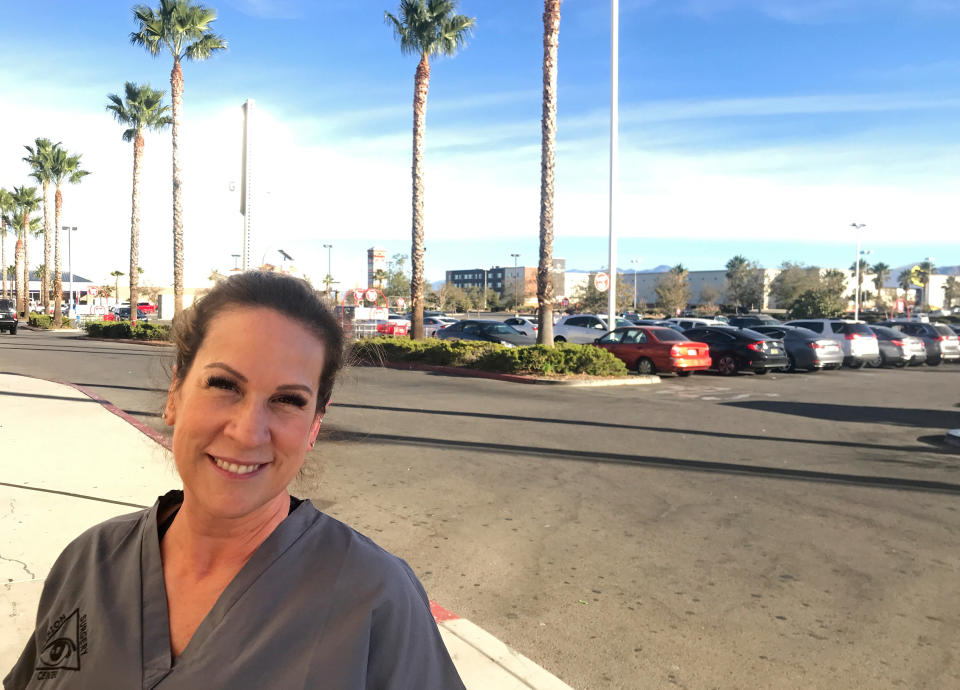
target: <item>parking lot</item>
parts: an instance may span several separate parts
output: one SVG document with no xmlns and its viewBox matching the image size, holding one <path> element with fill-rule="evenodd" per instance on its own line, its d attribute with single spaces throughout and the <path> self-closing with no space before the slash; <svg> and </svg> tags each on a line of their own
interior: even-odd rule
<svg viewBox="0 0 960 690">
<path fill-rule="evenodd" d="M 945 429 L 960 427 L 960 365 L 943 367 L 721 377 L 705 373 L 648 386 L 593 388 L 517 384 L 415 372 L 362 368 L 347 370 L 325 421 L 330 435 L 315 451 L 296 491 L 409 560 L 433 598 L 477 623 L 577 688 L 714 687 L 840 688 L 939 688 L 960 686 L 960 597 L 956 584 L 960 570 L 960 456 L 939 443 Z M 0 339 L 2 370 L 80 382 L 155 426 L 165 384 L 161 348 L 83 341 L 64 335 L 25 332 Z M 83 439 L 64 440 L 83 458 Z"/>
</svg>

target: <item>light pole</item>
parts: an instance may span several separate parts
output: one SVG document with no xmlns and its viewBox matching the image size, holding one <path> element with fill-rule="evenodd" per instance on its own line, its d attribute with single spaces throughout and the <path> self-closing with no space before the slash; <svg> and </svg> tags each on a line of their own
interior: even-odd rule
<svg viewBox="0 0 960 690">
<path fill-rule="evenodd" d="M 640 258 L 633 258 L 635 259 L 630 259 L 630 263 L 635 265 L 634 272 L 634 283 L 633 304 L 633 308 L 636 312 L 637 302 L 637 268 L 640 263 Z"/>
<path fill-rule="evenodd" d="M 72 232 L 76 231 L 77 227 L 62 226 L 62 230 L 67 233 L 68 239 L 68 270 L 70 274 L 70 279 L 69 283 L 70 287 L 70 303 L 68 307 L 68 319 L 75 310 L 74 290 L 73 283 L 72 258 Z"/>
<path fill-rule="evenodd" d="M 322 244 L 323 248 L 327 249 L 328 253 L 328 268 L 327 281 L 332 281 L 332 258 L 331 260 L 332 244 Z M 326 282 L 327 295 L 329 295 L 331 282 Z"/>
<path fill-rule="evenodd" d="M 935 258 L 929 256 L 924 258 L 927 265 L 925 285 L 924 286 L 924 300 L 926 307 L 925 311 L 929 316 L 930 309 L 929 294 L 929 288 L 934 267 Z"/>
<path fill-rule="evenodd" d="M 518 302 L 517 289 L 518 285 L 517 266 L 517 260 L 520 255 L 521 254 L 513 253 L 511 255 L 514 260 L 514 309 L 517 310 L 518 308 Z"/>
<path fill-rule="evenodd" d="M 616 258 L 616 212 L 618 197 L 618 182 L 619 172 L 618 149 L 619 113 L 619 0 L 611 0 L 610 81 L 610 140 L 609 163 L 609 244 L 608 248 L 609 262 L 608 325 L 611 330 L 616 328 L 615 312 L 616 306 L 617 273 Z"/>
<path fill-rule="evenodd" d="M 851 223 L 850 225 L 854 228 L 856 235 L 856 248 L 855 271 L 855 307 L 854 320 L 859 320 L 859 306 L 860 294 L 859 285 L 860 263 L 860 231 L 866 224 Z"/>
</svg>

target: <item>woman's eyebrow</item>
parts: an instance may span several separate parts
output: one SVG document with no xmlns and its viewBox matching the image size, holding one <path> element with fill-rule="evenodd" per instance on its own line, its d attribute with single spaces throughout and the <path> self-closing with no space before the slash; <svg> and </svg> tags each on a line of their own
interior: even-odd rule
<svg viewBox="0 0 960 690">
<path fill-rule="evenodd" d="M 243 383 L 247 383 L 247 378 L 239 372 L 225 363 L 219 362 L 213 362 L 206 365 L 204 369 L 213 368 L 220 368 L 231 374 Z M 277 387 L 277 390 L 299 390 L 311 395 L 315 394 L 313 389 L 307 385 L 299 384 L 285 384 Z"/>
</svg>

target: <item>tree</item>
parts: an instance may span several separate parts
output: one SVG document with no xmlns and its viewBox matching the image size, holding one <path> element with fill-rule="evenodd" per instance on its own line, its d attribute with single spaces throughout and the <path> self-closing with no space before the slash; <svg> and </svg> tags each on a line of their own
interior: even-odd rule
<svg viewBox="0 0 960 690">
<path fill-rule="evenodd" d="M 834 318 L 842 315 L 846 306 L 842 297 L 836 291 L 824 287 L 804 291 L 793 303 L 790 309 L 790 314 L 793 319 L 814 318 Z"/>
<path fill-rule="evenodd" d="M 400 296 L 410 294 L 411 288 L 410 274 L 405 267 L 408 256 L 401 254 L 395 254 L 387 265 L 386 286 L 383 291 L 389 296 Z"/>
<path fill-rule="evenodd" d="M 898 286 L 906 292 L 910 290 L 914 289 L 912 270 L 904 269 L 898 277 Z"/>
<path fill-rule="evenodd" d="M 179 136 L 182 118 L 183 75 L 181 62 L 185 60 L 203 61 L 216 52 L 225 50 L 227 46 L 226 39 L 212 32 L 211 25 L 217 18 L 216 11 L 188 0 L 160 0 L 159 7 L 155 10 L 148 6 L 138 5 L 132 9 L 138 30 L 130 34 L 131 44 L 143 47 L 155 57 L 166 49 L 173 56 L 173 66 L 171 72 L 172 129 L 173 219 L 174 317 L 183 310 L 183 249 L 182 186 L 179 147 Z"/>
<path fill-rule="evenodd" d="M 54 293 L 57 297 L 54 301 L 54 324 L 58 327 L 62 324 L 61 297 L 63 291 L 62 280 L 60 236 L 60 225 L 63 201 L 61 188 L 64 182 L 76 185 L 90 172 L 80 169 L 81 154 L 72 155 L 60 146 L 56 145 L 51 155 L 51 178 L 56 187 L 55 196 L 54 243 Z"/>
<path fill-rule="evenodd" d="M 553 283 L 552 279 L 553 263 L 554 179 L 556 144 L 557 96 L 557 64 L 561 0 L 544 0 L 543 33 L 541 153 L 541 195 L 539 261 L 537 273 L 537 292 L 539 321 L 537 343 L 548 347 L 553 347 Z"/>
<path fill-rule="evenodd" d="M 47 315 L 49 304 L 49 271 L 45 269 L 50 265 L 51 242 L 49 196 L 49 187 L 52 180 L 52 155 L 54 144 L 47 138 L 36 138 L 34 148 L 28 145 L 24 147 L 30 155 L 22 159 L 30 165 L 32 170 L 31 176 L 42 185 L 43 204 L 44 268 L 43 276 L 41 280 L 41 291 L 43 307 L 43 313 Z"/>
<path fill-rule="evenodd" d="M 31 213 L 37 209 L 42 200 L 36 196 L 36 187 L 19 186 L 14 188 L 12 194 L 14 206 L 14 223 L 18 233 L 18 238 L 15 248 L 15 273 L 17 304 L 17 310 L 26 320 L 29 308 L 29 273 L 26 267 L 27 263 L 26 250 L 27 235 L 31 226 L 29 217 Z"/>
<path fill-rule="evenodd" d="M 117 122 L 126 127 L 122 137 L 125 142 L 133 142 L 133 167 L 131 225 L 129 286 L 131 310 L 131 322 L 135 327 L 137 318 L 137 310 L 132 306 L 138 303 L 139 262 L 140 184 L 142 157 L 145 143 L 143 135 L 144 128 L 159 131 L 171 124 L 172 120 L 168 115 L 170 108 L 162 103 L 163 90 L 153 90 L 148 84 L 140 85 L 126 81 L 124 99 L 115 94 L 109 94 L 106 109 L 111 112 Z"/>
<path fill-rule="evenodd" d="M 853 262 L 849 269 L 851 273 L 857 281 L 854 295 L 854 299 L 862 306 L 864 299 L 863 283 L 864 283 L 866 274 L 870 268 L 868 261 L 866 259 L 860 258 L 858 262 Z M 859 262 L 859 270 L 856 269 Z"/>
<path fill-rule="evenodd" d="M 947 278 L 943 287 L 944 295 L 944 307 L 952 307 L 955 300 L 960 299 L 960 285 L 957 280 L 956 276 L 951 275 Z"/>
<path fill-rule="evenodd" d="M 114 270 L 109 274 L 115 278 L 115 288 L 114 293 L 117 297 L 117 301 L 119 304 L 119 278 L 127 274 L 118 270 Z M 130 301 L 131 307 L 131 320 L 133 319 L 134 305 L 137 303 L 132 300 Z"/>
<path fill-rule="evenodd" d="M 745 306 L 749 309 L 762 306 L 764 289 L 763 280 L 763 274 L 757 262 L 748 260 L 743 255 L 736 255 L 729 260 L 726 265 L 726 286 L 727 300 L 737 307 Z"/>
<path fill-rule="evenodd" d="M 886 301 L 884 298 L 884 286 L 890 275 L 890 266 L 882 262 L 878 262 L 868 269 L 874 274 L 874 278 L 873 282 L 877 292 L 877 306 L 883 310 L 886 306 Z"/>
<path fill-rule="evenodd" d="M 790 309 L 793 303 L 802 293 L 819 287 L 820 281 L 820 270 L 816 267 L 809 267 L 801 263 L 787 262 L 781 264 L 779 273 L 770 283 L 770 292 L 778 308 Z"/>
<path fill-rule="evenodd" d="M 659 282 L 655 288 L 659 305 L 663 310 L 671 314 L 675 314 L 687 306 L 691 298 L 691 293 L 688 278 L 688 271 L 679 263 L 672 268 Z"/>
<path fill-rule="evenodd" d="M 580 311 L 590 313 L 605 314 L 608 307 L 608 293 L 597 290 L 594 284 L 596 273 L 590 273 L 586 281 L 576 286 L 572 291 L 570 298 L 571 303 Z M 632 283 L 628 284 L 626 280 L 618 274 L 617 297 L 617 310 L 624 310 L 633 304 L 631 291 Z"/>
<path fill-rule="evenodd" d="M 458 0 L 400 0 L 399 19 L 387 11 L 384 16 L 386 23 L 392 26 L 395 38 L 400 41 L 401 53 L 420 56 L 415 75 L 413 114 L 412 215 L 411 279 L 410 284 L 411 307 L 413 311 L 411 337 L 416 340 L 424 340 L 423 311 L 423 258 L 424 250 L 423 175 L 422 171 L 425 134 L 425 117 L 430 75 L 429 57 L 435 55 L 454 56 L 464 45 L 475 23 L 474 18 L 456 14 Z"/>
<path fill-rule="evenodd" d="M 6 265 L 6 238 L 8 222 L 8 216 L 14 212 L 14 200 L 12 194 L 4 188 L 0 188 L 0 273 L 2 273 L 2 292 L 0 296 L 7 299 L 8 295 Z"/>
<path fill-rule="evenodd" d="M 383 268 L 378 268 L 373 274 L 373 287 L 382 288 L 387 278 L 387 273 Z"/>
<path fill-rule="evenodd" d="M 923 294 L 925 311 L 929 311 L 929 307 L 930 303 L 929 298 L 929 288 L 931 277 L 936 271 L 936 268 L 932 260 L 928 259 L 918 264 L 919 268 L 918 275 L 924 291 Z"/>
</svg>

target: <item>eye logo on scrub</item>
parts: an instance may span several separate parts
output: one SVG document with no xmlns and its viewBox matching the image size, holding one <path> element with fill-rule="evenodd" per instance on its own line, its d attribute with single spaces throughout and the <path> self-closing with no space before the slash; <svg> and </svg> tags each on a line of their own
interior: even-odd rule
<svg viewBox="0 0 960 690">
<path fill-rule="evenodd" d="M 38 655 L 38 662 L 36 668 L 38 680 L 55 678 L 59 671 L 68 670 L 80 671 L 80 657 L 87 652 L 87 625 L 86 616 L 79 613 L 79 609 L 75 609 L 69 616 L 61 615 L 50 627 L 47 634 L 47 639 Z"/>
</svg>

